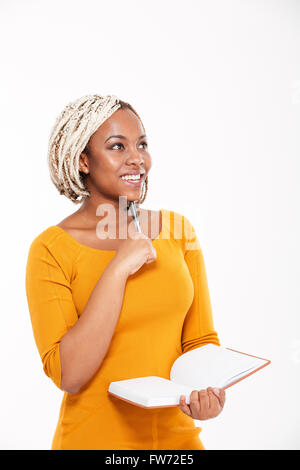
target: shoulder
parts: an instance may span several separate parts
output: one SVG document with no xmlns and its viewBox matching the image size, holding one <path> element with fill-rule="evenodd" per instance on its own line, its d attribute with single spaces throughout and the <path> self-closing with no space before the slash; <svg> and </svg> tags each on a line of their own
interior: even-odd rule
<svg viewBox="0 0 300 470">
<path fill-rule="evenodd" d="M 54 225 L 45 229 L 33 238 L 29 244 L 28 255 L 28 259 L 27 263 L 51 263 L 59 266 L 64 271 L 70 273 L 72 272 L 74 262 L 77 256 L 77 249 L 76 245 L 68 243 L 68 239 L 64 236 L 64 233 L 58 226 Z"/>
<path fill-rule="evenodd" d="M 189 250 L 196 250 L 200 249 L 200 246 L 196 231 L 194 227 L 194 222 L 191 218 L 180 212 L 173 210 L 168 209 L 164 209 L 165 223 L 171 239 L 177 242 L 185 255 Z"/>
<path fill-rule="evenodd" d="M 61 237 L 59 236 L 61 235 L 60 230 L 57 226 L 53 225 L 45 229 L 33 238 L 30 245 L 30 248 L 35 248 L 44 246 L 50 249 L 56 246 L 57 242 Z"/>
</svg>

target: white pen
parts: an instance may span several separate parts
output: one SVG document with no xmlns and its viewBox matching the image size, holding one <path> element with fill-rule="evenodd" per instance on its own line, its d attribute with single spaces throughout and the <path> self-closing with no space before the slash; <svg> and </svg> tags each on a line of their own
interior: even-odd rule
<svg viewBox="0 0 300 470">
<path fill-rule="evenodd" d="M 135 203 L 134 201 L 130 201 L 129 204 L 129 209 L 130 209 L 138 232 L 142 232 L 140 227 L 139 220 L 137 215 Z"/>
</svg>

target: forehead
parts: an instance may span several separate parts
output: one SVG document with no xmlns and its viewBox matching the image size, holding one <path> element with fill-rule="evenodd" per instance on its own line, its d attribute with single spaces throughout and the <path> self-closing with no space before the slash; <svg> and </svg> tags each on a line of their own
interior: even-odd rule
<svg viewBox="0 0 300 470">
<path fill-rule="evenodd" d="M 142 124 L 140 120 L 136 114 L 129 109 L 118 109 L 98 128 L 94 135 L 96 137 L 104 140 L 108 138 L 109 136 L 118 134 L 130 137 L 138 137 L 145 132 Z"/>
</svg>

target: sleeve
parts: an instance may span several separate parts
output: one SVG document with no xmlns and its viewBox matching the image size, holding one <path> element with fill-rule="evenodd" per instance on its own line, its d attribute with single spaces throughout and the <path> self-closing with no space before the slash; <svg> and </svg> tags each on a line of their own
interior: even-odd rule
<svg viewBox="0 0 300 470">
<path fill-rule="evenodd" d="M 25 286 L 26 284 L 26 293 L 29 310 L 35 342 L 42 361 L 44 372 L 54 383 L 61 391 L 61 367 L 59 347 L 61 339 L 71 326 L 73 326 L 78 319 L 77 311 L 73 301 L 71 288 L 70 275 L 68 275 L 66 267 L 63 264 L 62 260 L 58 261 L 55 256 L 41 240 L 34 240 L 30 246 L 27 260 Z"/>
<path fill-rule="evenodd" d="M 194 286 L 194 297 L 191 305 L 185 318 L 182 330 L 181 343 L 183 353 L 210 343 L 220 346 L 220 342 L 217 334 L 214 328 L 212 310 L 203 255 L 198 238 L 193 227 L 187 218 L 184 217 L 185 230 L 183 239 L 185 243 L 184 250 L 184 258 L 189 270 Z"/>
</svg>

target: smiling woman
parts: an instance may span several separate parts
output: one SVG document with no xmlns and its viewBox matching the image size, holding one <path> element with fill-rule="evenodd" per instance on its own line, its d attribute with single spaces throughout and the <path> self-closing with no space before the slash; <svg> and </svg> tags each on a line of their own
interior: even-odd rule
<svg viewBox="0 0 300 470">
<path fill-rule="evenodd" d="M 49 141 L 48 160 L 51 180 L 57 188 L 59 192 L 69 198 L 76 204 L 80 203 L 87 197 L 91 196 L 87 183 L 88 170 L 87 167 L 82 168 L 79 162 L 83 156 L 91 155 L 91 148 L 93 143 L 99 147 L 97 129 L 100 129 L 101 124 L 109 118 L 117 109 L 131 111 L 138 119 L 143 130 L 144 130 L 141 119 L 136 111 L 130 104 L 115 97 L 114 95 L 105 97 L 98 95 L 87 95 L 66 106 L 62 113 L 59 115 L 52 129 Z M 124 135 L 117 134 L 109 136 L 102 144 L 107 152 L 122 149 L 115 149 L 118 146 L 125 150 L 124 143 L 115 142 L 109 146 L 107 142 L 112 140 L 123 139 L 126 143 L 127 139 Z M 138 200 L 139 205 L 146 199 L 148 178 L 146 174 L 142 182 L 144 182 L 144 193 Z M 148 144 L 145 140 L 138 145 L 144 145 L 143 150 L 147 151 Z M 137 140 L 145 139 L 147 135 L 143 134 Z M 100 141 L 104 130 L 102 125 L 100 133 Z"/>
<path fill-rule="evenodd" d="M 208 412 L 202 416 L 216 416 L 223 407 L 215 404 L 213 409 L 210 395 L 205 391 L 193 391 L 191 410 L 183 404 L 177 407 L 145 410 L 108 395 L 109 384 L 114 381 L 149 375 L 169 378 L 171 366 L 182 353 L 209 343 L 220 344 L 213 326 L 211 307 L 206 278 L 203 255 L 192 225 L 188 219 L 179 213 L 165 209 L 150 211 L 139 207 L 147 193 L 147 183 L 151 162 L 145 130 L 139 116 L 130 105 L 112 96 L 88 95 L 68 105 L 58 118 L 50 136 L 49 149 L 49 163 L 51 178 L 59 192 L 75 203 L 81 202 L 81 207 L 58 224 L 49 226 L 33 240 L 29 250 L 26 272 L 26 291 L 34 336 L 46 374 L 64 394 L 52 446 L 52 450 L 149 449 L 204 449 L 198 435 L 201 430 L 194 422 L 200 416 L 194 413 L 204 402 Z M 137 203 L 142 233 L 132 229 L 132 219 L 122 202 L 123 198 Z M 98 229 L 106 212 L 112 230 L 102 239 L 104 231 Z"/>
</svg>

